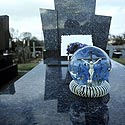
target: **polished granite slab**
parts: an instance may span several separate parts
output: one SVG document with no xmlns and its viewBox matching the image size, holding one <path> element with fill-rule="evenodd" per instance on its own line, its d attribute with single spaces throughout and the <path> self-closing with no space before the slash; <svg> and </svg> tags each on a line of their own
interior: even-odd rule
<svg viewBox="0 0 125 125">
<path fill-rule="evenodd" d="M 125 66 L 122 65 L 112 60 L 112 69 L 109 80 L 111 85 L 111 90 L 109 94 L 101 98 L 97 98 L 93 99 L 79 97 L 70 92 L 68 85 L 69 85 L 69 80 L 67 80 L 67 69 L 66 65 L 48 65 L 41 63 L 14 83 L 13 83 L 4 90 L 0 92 L 0 125 L 125 125 L 125 118 L 124 120 L 125 113 L 125 84 L 124 86 L 125 80 Z M 66 64 L 66 62 L 61 62 L 59 63 Z"/>
</svg>

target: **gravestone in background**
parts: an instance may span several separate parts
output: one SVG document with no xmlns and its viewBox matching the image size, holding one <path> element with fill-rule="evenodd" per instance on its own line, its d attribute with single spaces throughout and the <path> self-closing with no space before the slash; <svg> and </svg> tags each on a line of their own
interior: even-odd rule
<svg viewBox="0 0 125 125">
<path fill-rule="evenodd" d="M 2 16 L 0 16 L 0 50 L 2 54 L 2 51 L 10 49 L 9 48 L 9 17 L 6 15 Z"/>
<path fill-rule="evenodd" d="M 5 15 L 1 16 L 0 17 L 0 88 L 2 87 L 11 80 L 17 75 L 17 65 L 15 64 L 13 64 L 13 59 L 12 55 L 8 53 L 4 54 L 2 53 L 6 50 L 9 50 L 9 16 Z"/>
<path fill-rule="evenodd" d="M 41 18 L 44 37 L 45 46 L 44 59 L 51 58 L 60 58 L 61 56 L 61 36 L 64 35 L 92 35 L 92 39 L 93 45 L 94 45 L 103 49 L 104 50 L 106 50 L 106 47 L 108 39 L 109 30 L 110 26 L 111 18 L 110 16 L 105 16 L 95 15 L 95 10 L 96 0 L 54 0 L 55 6 L 55 10 L 44 9 L 40 9 Z"/>
</svg>

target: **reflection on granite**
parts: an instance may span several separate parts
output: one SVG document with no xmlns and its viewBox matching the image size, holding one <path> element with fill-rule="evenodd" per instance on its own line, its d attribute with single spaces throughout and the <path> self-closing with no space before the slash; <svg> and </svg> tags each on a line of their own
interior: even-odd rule
<svg viewBox="0 0 125 125">
<path fill-rule="evenodd" d="M 111 72 L 109 82 L 110 80 L 111 87 L 110 96 L 109 94 L 105 96 L 100 98 L 96 98 L 92 99 L 79 97 L 70 92 L 68 85 L 69 85 L 70 79 L 66 81 L 67 75 L 66 76 L 67 71 L 67 67 L 63 65 L 53 66 L 48 66 L 41 63 L 36 67 L 17 81 L 6 90 L 0 92 L 0 125 L 125 125 L 125 118 L 124 120 L 125 113 L 124 104 L 125 106 L 125 91 L 124 87 L 125 77 L 125 66 L 119 64 L 113 61 L 112 60 L 113 68 Z"/>
<path fill-rule="evenodd" d="M 104 96 L 106 97 L 95 99 L 84 99 L 80 101 L 73 102 L 70 107 L 70 118 L 73 124 L 74 125 L 108 125 L 109 117 L 109 115 L 107 103 L 109 100 L 109 95 Z"/>
<path fill-rule="evenodd" d="M 109 94 L 101 98 L 93 98 L 95 99 L 84 98 L 77 96 L 71 93 L 68 86 L 68 83 L 66 84 L 65 80 L 61 79 L 65 75 L 62 73 L 66 73 L 64 70 L 68 71 L 67 70 L 65 67 L 47 67 L 46 76 L 45 96 L 45 100 L 53 99 L 57 99 L 58 101 L 57 107 L 57 111 L 63 113 L 68 113 L 70 117 L 70 119 L 73 125 L 92 125 L 98 125 L 102 124 L 104 125 L 108 124 L 108 120 L 109 116 L 107 102 L 108 104 L 109 98 Z M 66 82 L 67 81 L 71 80 L 69 76 L 69 74 L 67 71 Z M 55 74 L 54 76 L 51 74 Z"/>
<path fill-rule="evenodd" d="M 10 84 L 7 88 L 0 91 L 0 95 L 3 94 L 15 94 L 15 88 L 14 84 Z"/>
</svg>

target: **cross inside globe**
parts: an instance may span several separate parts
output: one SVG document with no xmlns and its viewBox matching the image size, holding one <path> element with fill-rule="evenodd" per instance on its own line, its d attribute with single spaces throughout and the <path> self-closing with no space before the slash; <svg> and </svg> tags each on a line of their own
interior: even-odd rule
<svg viewBox="0 0 125 125">
<path fill-rule="evenodd" d="M 109 73 L 110 69 L 111 71 L 111 63 L 110 59 L 104 50 L 101 49 L 97 47 L 93 46 L 86 46 L 76 51 L 71 58 L 71 60 L 68 66 L 68 69 L 71 75 L 71 76 L 76 83 L 80 85 L 94 86 L 98 86 L 101 85 L 102 82 L 107 81 L 108 83 Z"/>
</svg>

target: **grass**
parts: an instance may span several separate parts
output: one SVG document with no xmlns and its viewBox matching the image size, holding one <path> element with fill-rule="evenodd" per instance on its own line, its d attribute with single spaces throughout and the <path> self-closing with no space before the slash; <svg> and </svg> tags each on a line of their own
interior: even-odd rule
<svg viewBox="0 0 125 125">
<path fill-rule="evenodd" d="M 111 58 L 114 60 L 124 65 L 125 65 L 125 58 Z"/>
<path fill-rule="evenodd" d="M 38 64 L 41 59 L 36 59 L 34 60 L 33 60 L 27 63 L 22 64 L 18 64 L 18 70 L 25 71 L 23 70 L 28 71 L 32 69 L 36 66 L 38 65 Z"/>
<path fill-rule="evenodd" d="M 24 70 L 28 71 L 32 69 L 37 65 L 39 64 L 37 63 L 29 62 L 31 63 L 19 64 L 18 65 L 18 70 Z"/>
</svg>

